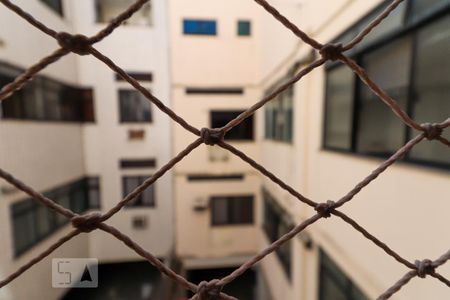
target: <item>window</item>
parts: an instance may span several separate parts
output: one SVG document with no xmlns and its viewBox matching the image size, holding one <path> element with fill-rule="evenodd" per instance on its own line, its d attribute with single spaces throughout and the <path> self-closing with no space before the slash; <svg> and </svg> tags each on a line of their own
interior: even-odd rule
<svg viewBox="0 0 450 300">
<path fill-rule="evenodd" d="M 149 72 L 131 72 L 127 71 L 126 73 L 131 77 L 138 81 L 143 81 L 152 82 L 153 80 L 153 74 Z M 116 81 L 125 81 L 125 79 L 120 75 L 116 73 L 115 76 Z"/>
<path fill-rule="evenodd" d="M 448 35 L 450 35 L 450 2 L 445 6 L 446 10 L 429 14 L 419 25 L 408 25 L 395 16 L 395 25 L 370 42 L 370 48 L 359 48 L 350 55 L 365 68 L 371 79 L 383 89 L 409 114 L 418 122 L 441 122 L 447 118 L 450 110 L 450 103 L 447 96 L 450 92 L 450 60 L 445 52 L 450 46 Z M 350 152 L 383 157 L 390 155 L 418 133 L 406 127 L 388 107 L 358 78 L 347 67 L 329 62 L 326 77 L 326 95 L 324 125 L 324 139 L 323 144 L 326 149 L 342 150 Z M 407 161 L 448 168 L 450 164 L 450 155 L 443 145 L 437 142 L 425 142 L 416 146 L 404 159 Z M 422 1 L 411 1 L 409 5 L 414 5 L 411 9 L 404 8 L 404 12 L 414 10 L 414 6 L 421 5 Z M 450 131 L 444 130 L 443 136 L 450 139 Z M 397 30 L 400 23 L 403 30 Z M 408 15 L 401 19 L 408 20 Z"/>
<path fill-rule="evenodd" d="M 320 251 L 320 271 L 319 294 L 319 300 L 369 300 L 360 290 L 340 269 L 323 251 Z"/>
<path fill-rule="evenodd" d="M 47 6 L 58 14 L 62 16 L 63 14 L 63 9 L 62 0 L 39 0 L 42 2 L 47 5 Z"/>
<path fill-rule="evenodd" d="M 274 99 L 269 102 L 265 105 L 265 135 L 266 139 L 276 140 L 277 141 L 292 142 L 293 134 L 293 101 L 294 91 L 292 87 L 280 94 Z M 268 95 L 280 84 L 277 84 L 265 94 Z"/>
<path fill-rule="evenodd" d="M 136 199 L 128 203 L 126 207 L 155 207 L 155 188 L 153 184 L 146 188 L 146 190 L 139 195 Z M 123 196 L 125 197 L 140 185 L 144 183 L 144 182 L 149 176 L 124 176 L 123 179 Z"/>
<path fill-rule="evenodd" d="M 328 72 L 327 77 L 327 97 L 328 101 L 326 101 L 325 132 L 325 143 L 326 147 L 337 149 L 342 149 L 351 150 L 352 135 L 352 115 L 353 109 L 352 96 L 354 89 L 354 76 L 352 71 L 347 66 L 341 65 Z"/>
<path fill-rule="evenodd" d="M 241 88 L 203 88 L 190 87 L 186 88 L 186 94 L 210 95 L 221 95 L 219 94 L 228 95 L 240 95 L 244 93 L 244 90 Z"/>
<path fill-rule="evenodd" d="M 133 122 L 152 122 L 151 105 L 149 101 L 139 91 L 135 90 L 119 90 L 120 116 L 120 122 L 124 123 Z"/>
<path fill-rule="evenodd" d="M 241 140 L 254 140 L 254 128 L 253 115 L 251 115 L 238 125 L 232 129 L 225 135 L 225 139 L 228 140 L 240 141 Z M 224 126 L 229 122 L 234 119 L 244 111 L 211 111 L 211 128 L 220 128 Z"/>
<path fill-rule="evenodd" d="M 215 35 L 217 34 L 216 21 L 212 20 L 196 20 L 191 19 L 187 20 L 183 20 L 183 30 L 184 34 L 189 35 Z"/>
<path fill-rule="evenodd" d="M 96 21 L 100 23 L 108 23 L 110 22 L 124 11 L 128 9 L 128 7 L 136 1 L 130 0 L 96 0 Z M 128 19 L 123 23 L 124 25 L 141 26 L 149 26 L 153 24 L 152 11 L 151 1 L 145 4 L 141 9 L 134 13 L 132 17 Z"/>
<path fill-rule="evenodd" d="M 413 22 L 423 17 L 426 17 L 426 15 L 433 12 L 444 8 L 450 4 L 449 0 L 412 0 L 411 9 L 411 14 L 410 18 Z"/>
<path fill-rule="evenodd" d="M 210 198 L 211 206 L 211 226 L 228 225 L 238 225 L 253 224 L 253 210 L 254 196 L 215 196 Z"/>
<path fill-rule="evenodd" d="M 15 203 L 11 206 L 12 226 L 14 245 L 14 253 L 16 257 L 22 254 L 41 241 L 69 222 L 67 218 L 55 213 L 43 205 L 32 199 L 26 199 Z M 94 207 L 90 205 L 98 201 L 99 191 L 98 181 L 96 185 L 92 185 L 91 178 L 84 178 L 44 192 L 44 195 L 65 207 L 77 213 L 81 214 Z"/>
<path fill-rule="evenodd" d="M 291 230 L 295 226 L 291 219 L 290 221 L 288 212 L 282 209 L 275 199 L 270 193 L 263 189 L 263 229 L 270 243 L 274 242 Z M 286 275 L 290 280 L 292 277 L 292 269 L 291 265 L 292 253 L 292 241 L 288 241 L 276 251 L 277 256 Z"/>
<path fill-rule="evenodd" d="M 405 138 L 405 128 L 402 122 L 365 84 L 360 85 L 358 118 L 361 120 L 357 138 L 357 151 L 365 154 L 388 155 L 394 152 L 403 145 Z M 410 73 L 411 49 L 411 39 L 406 37 L 385 46 L 363 56 L 362 63 L 370 77 L 374 81 L 393 98 L 394 98 L 403 109 L 406 109 L 406 104 Z"/>
<path fill-rule="evenodd" d="M 450 107 L 450 60 L 448 54 L 448 49 L 450 49 L 450 16 L 420 30 L 417 37 L 417 60 L 415 64 L 414 76 L 413 114 L 416 121 L 420 123 L 427 122 L 440 122 L 449 117 Z M 411 152 L 411 158 L 423 161 L 432 161 L 438 163 L 450 164 L 450 154 L 447 147 L 436 142 L 418 144 Z M 445 138 L 450 139 L 450 130 L 446 129 L 443 134 Z"/>
<path fill-rule="evenodd" d="M 120 160 L 119 165 L 121 169 L 136 168 L 154 168 L 156 165 L 156 160 L 152 158 L 148 158 L 150 159 L 124 159 Z"/>
<path fill-rule="evenodd" d="M 94 105 L 92 89 L 82 88 L 70 86 L 42 76 L 37 77 L 0 104 L 0 115 L 2 119 L 14 119 L 44 121 L 81 122 L 94 122 Z M 21 71 L 19 69 L 2 64 L 0 64 L 0 88 L 11 82 L 17 77 Z"/>
<path fill-rule="evenodd" d="M 87 193 L 89 201 L 89 207 L 93 209 L 100 209 L 101 205 L 100 188 L 100 178 L 98 177 L 88 177 L 87 179 L 86 177 L 87 187 Z"/>
<path fill-rule="evenodd" d="M 251 34 L 251 22 L 249 21 L 240 20 L 238 21 L 237 32 L 238 36 L 250 36 Z"/>
</svg>

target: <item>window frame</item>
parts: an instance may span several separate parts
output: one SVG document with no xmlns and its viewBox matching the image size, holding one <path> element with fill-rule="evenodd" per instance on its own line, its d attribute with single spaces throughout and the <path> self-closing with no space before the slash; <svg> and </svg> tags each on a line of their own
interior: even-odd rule
<svg viewBox="0 0 450 300">
<path fill-rule="evenodd" d="M 17 201 L 10 205 L 10 218 L 13 253 L 14 260 L 15 259 L 19 258 L 40 243 L 50 237 L 56 232 L 70 222 L 67 218 L 56 213 L 41 204 L 34 199 L 30 198 L 26 198 Z M 75 193 L 78 192 L 84 196 L 82 206 L 83 210 L 79 213 L 83 213 L 92 209 L 97 209 L 100 207 L 90 207 L 91 202 L 89 198 L 88 188 L 89 190 L 88 179 L 91 177 L 85 177 L 53 188 L 43 192 L 45 196 L 60 204 L 61 204 L 60 199 L 68 199 L 68 205 L 62 205 L 74 211 L 74 200 L 76 200 Z M 29 243 L 21 248 L 17 248 L 15 237 L 15 221 L 17 217 L 29 216 L 32 220 L 33 225 L 33 237 Z M 39 233 L 38 230 L 39 225 L 38 216 L 40 210 L 43 209 L 49 218 L 48 224 L 49 226 L 45 233 Z M 98 187 L 101 186 L 99 182 Z"/>
<path fill-rule="evenodd" d="M 250 143 L 255 141 L 256 132 L 255 123 L 255 115 L 253 114 L 231 129 L 228 134 L 225 134 L 225 140 L 231 142 L 235 142 Z M 209 116 L 210 122 L 210 128 L 216 128 L 219 126 L 213 126 L 214 118 L 213 119 L 214 114 L 227 114 L 225 113 L 233 114 L 237 116 L 246 111 L 244 110 L 231 110 L 233 109 L 218 110 L 212 109 L 214 110 L 210 110 Z M 241 137 L 230 137 L 230 134 L 235 132 L 243 126 L 247 126 L 245 127 L 251 132 L 248 137 L 246 131 L 245 136 Z M 231 118 L 230 121 L 234 119 L 235 118 Z"/>
<path fill-rule="evenodd" d="M 243 194 L 241 195 L 218 195 L 210 196 L 209 200 L 210 208 L 210 226 L 213 227 L 239 226 L 255 226 L 255 196 L 251 194 Z M 233 206 L 240 201 L 244 201 L 242 200 L 249 201 L 250 212 L 248 220 L 232 220 L 237 219 L 235 215 L 233 218 Z M 214 205 L 215 201 L 220 199 L 221 200 L 226 200 L 227 204 L 227 220 L 223 223 L 215 221 L 214 209 Z"/>
<path fill-rule="evenodd" d="M 348 276 L 330 256 L 321 248 L 319 248 L 319 258 L 318 267 L 319 271 L 318 298 L 320 300 L 326 300 L 323 293 L 324 289 L 323 284 L 325 282 L 324 277 L 327 276 L 335 279 L 334 281 L 338 287 L 342 287 L 342 285 L 338 283 L 339 279 L 336 279 L 336 275 L 334 273 L 338 272 L 345 280 L 344 286 L 341 291 L 345 294 L 347 300 L 358 300 L 353 298 L 353 292 L 356 291 L 360 294 L 364 296 L 367 300 L 369 299 L 363 292 L 359 286 L 355 284 L 353 280 L 348 277 Z M 328 260 L 330 264 L 335 270 L 334 272 L 331 267 L 323 261 Z"/>
<path fill-rule="evenodd" d="M 237 32 L 236 32 L 238 37 L 251 37 L 252 35 L 252 24 L 251 20 L 247 19 L 241 19 L 237 20 Z M 244 25 L 245 23 L 245 26 L 248 26 L 248 32 L 244 33 L 246 34 L 241 33 L 241 25 Z"/>
<path fill-rule="evenodd" d="M 5 120 L 44 122 L 79 123 L 95 123 L 95 102 L 93 89 L 87 87 L 71 85 L 67 84 L 43 75 L 37 75 L 33 80 L 22 89 L 17 91 L 0 103 L 0 121 Z M 0 89 L 3 85 L 3 81 L 7 84 L 13 81 L 24 70 L 0 60 L 0 77 L 1 81 Z M 49 114 L 49 109 L 50 103 L 47 96 L 49 91 L 46 86 L 51 86 L 59 92 L 56 101 L 59 112 L 57 116 Z M 26 110 L 27 106 L 27 95 L 31 94 L 38 95 L 34 104 L 41 105 L 41 111 L 35 110 L 31 112 Z M 37 100 L 41 100 L 38 104 Z M 10 103 L 14 100 L 14 104 Z"/>
<path fill-rule="evenodd" d="M 284 234 L 290 231 L 296 225 L 290 217 L 288 212 L 284 209 L 281 206 L 273 195 L 268 190 L 263 187 L 262 190 L 262 208 L 263 210 L 262 227 L 264 234 L 270 243 L 274 242 Z M 293 241 L 291 240 L 275 251 L 276 255 L 280 262 L 280 264 L 289 282 L 292 282 L 293 276 Z M 274 228 L 268 227 L 267 220 L 268 212 L 270 212 L 277 220 Z M 286 228 L 285 232 L 280 234 L 280 228 Z"/>
<path fill-rule="evenodd" d="M 211 19 L 189 18 L 183 18 L 182 21 L 182 34 L 186 36 L 202 36 L 206 37 L 211 36 L 218 36 L 218 21 L 215 19 Z M 188 28 L 188 23 L 196 23 L 197 25 L 200 29 L 199 29 L 195 31 Z M 213 25 L 213 29 L 210 33 L 209 30 L 205 30 L 205 28 L 202 29 L 200 28 L 206 24 L 209 24 L 209 26 Z"/>
<path fill-rule="evenodd" d="M 295 94 L 295 85 L 292 85 L 284 91 L 278 95 L 268 103 L 264 107 L 264 132 L 263 139 L 269 141 L 283 143 L 293 145 L 295 137 L 295 100 L 294 102 Z M 274 110 L 273 105 L 281 106 L 281 105 L 286 106 L 287 101 L 291 101 L 291 120 L 290 124 L 285 120 L 286 125 L 290 125 L 290 130 L 285 130 L 281 132 L 282 137 L 277 136 L 278 134 L 276 128 L 276 124 L 274 124 L 274 120 L 271 120 L 270 135 L 268 129 L 268 112 L 270 112 L 270 109 Z M 274 90 L 275 90 L 284 83 L 292 78 L 295 73 L 295 67 L 287 75 L 268 88 L 265 92 L 266 97 L 272 94 Z M 287 114 L 288 112 L 285 106 L 284 109 L 283 114 Z M 289 97 L 288 93 L 291 93 L 290 98 L 285 97 Z M 277 110 L 278 115 L 280 110 Z"/>
<path fill-rule="evenodd" d="M 134 209 L 145 208 L 156 209 L 156 186 L 155 188 L 156 181 L 153 184 L 147 187 L 145 191 L 149 191 L 151 188 L 152 198 L 152 202 L 150 203 L 143 202 L 142 196 L 144 196 L 144 191 L 137 197 L 132 201 L 126 204 L 124 208 L 129 209 Z M 153 175 L 122 175 L 122 194 L 124 198 L 132 191 L 127 191 L 127 180 L 131 180 L 134 179 L 138 181 L 137 186 L 131 189 L 133 190 L 140 185 L 146 180 Z"/>
<path fill-rule="evenodd" d="M 123 87 L 125 88 L 118 88 L 117 93 L 118 103 L 119 123 L 123 125 L 128 124 L 152 124 L 154 121 L 154 111 L 152 103 L 143 95 L 142 96 L 141 92 L 131 88 L 127 88 Z M 137 120 L 136 115 L 136 111 L 133 111 L 133 115 L 131 119 L 131 117 L 127 117 L 125 118 L 124 114 L 125 114 L 123 110 L 122 109 L 122 101 L 130 101 L 130 99 L 125 99 L 121 97 L 121 96 L 123 92 L 130 92 L 134 94 L 138 95 L 139 99 L 143 99 L 146 104 L 144 104 L 149 106 L 149 119 L 147 120 Z"/>
<path fill-rule="evenodd" d="M 405 9 L 405 13 L 403 17 L 403 25 L 396 29 L 370 42 L 347 55 L 361 65 L 363 56 L 410 35 L 412 40 L 409 84 L 407 88 L 406 113 L 414 118 L 413 114 L 413 101 L 412 97 L 414 90 L 414 85 L 416 73 L 417 37 L 419 30 L 450 15 L 450 4 L 438 6 L 427 13 L 415 19 L 410 16 L 411 9 L 413 2 L 409 1 Z M 360 89 L 363 83 L 355 74 L 353 93 L 351 114 L 353 118 L 351 133 L 351 144 L 350 149 L 344 149 L 327 146 L 326 124 L 329 112 L 327 110 L 327 101 L 329 101 L 328 79 L 327 74 L 332 70 L 341 66 L 348 68 L 347 66 L 336 62 L 327 62 L 325 66 L 325 78 L 323 83 L 324 95 L 322 114 L 322 128 L 321 149 L 327 151 L 331 151 L 344 154 L 349 154 L 360 157 L 364 157 L 386 159 L 390 155 L 371 154 L 361 153 L 356 149 L 358 137 L 360 133 L 359 123 L 360 119 L 359 111 L 361 103 L 359 96 Z M 412 158 L 409 152 L 401 162 L 446 170 L 450 170 L 450 163 L 436 162 L 435 161 Z M 378 10 L 389 2 L 385 1 L 373 10 L 360 19 L 337 37 L 333 42 L 339 42 L 340 38 L 371 16 L 374 11 Z M 414 130 L 405 125 L 405 132 L 402 144 L 405 144 L 414 137 Z"/>
<path fill-rule="evenodd" d="M 58 7 L 53 6 L 49 1 L 43 0 L 38 1 L 42 3 L 44 3 L 43 4 L 57 14 L 61 17 L 63 18 L 64 16 L 64 1 L 60 0 L 57 0 L 59 4 L 58 3 Z"/>
</svg>

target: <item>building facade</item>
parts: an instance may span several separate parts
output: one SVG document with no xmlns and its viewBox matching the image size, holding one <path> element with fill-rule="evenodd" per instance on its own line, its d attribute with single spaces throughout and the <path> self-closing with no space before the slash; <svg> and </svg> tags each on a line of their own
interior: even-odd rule
<svg viewBox="0 0 450 300">
<path fill-rule="evenodd" d="M 1 103 L 0 138 L 0 163 L 2 168 L 62 205 L 80 213 L 95 210 L 106 212 L 171 158 L 171 125 L 167 117 L 112 71 L 94 58 L 70 54 L 43 71 L 23 89 Z M 134 78 L 169 105 L 169 77 L 167 5 L 165 1 L 152 1 L 96 47 L 112 59 Z M 2 217 L 1 236 L 3 247 L 0 273 L 3 278 L 43 251 L 72 229 L 67 220 L 55 215 L 6 183 L 2 181 L 0 210 Z M 160 258 L 168 261 L 173 251 L 172 174 L 168 174 L 108 222 L 133 238 L 137 242 Z M 93 35 L 135 1 L 98 0 L 78 1 L 56 1 L 35 0 L 13 2 L 55 30 Z M 6 85 L 25 69 L 56 49 L 58 44 L 3 6 L 0 10 L 0 85 Z M 89 235 L 83 234 L 60 247 L 51 257 L 77 258 L 96 257 L 102 265 L 143 260 L 119 241 L 103 233 L 93 232 Z M 51 258 L 47 258 L 28 271 L 20 278 L 1 290 L 1 299 L 58 299 L 65 293 L 65 289 L 54 289 L 51 285 Z"/>
<path fill-rule="evenodd" d="M 258 114 L 265 121 L 260 130 L 265 131 L 261 147 L 261 163 L 302 194 L 317 202 L 340 199 L 394 152 L 419 133 L 409 129 L 378 99 L 348 67 L 336 61 L 314 70 Z M 449 75 L 449 60 L 444 53 L 449 47 L 450 10 L 448 1 L 419 1 L 404 2 L 354 49 L 346 53 L 366 69 L 370 77 L 385 90 L 418 122 L 442 122 L 449 117 L 448 93 L 450 88 Z M 341 209 L 374 235 L 410 261 L 437 258 L 448 250 L 448 238 L 443 236 L 450 223 L 446 214 L 448 210 L 450 151 L 438 142 L 424 141 L 401 161 L 390 168 Z M 374 299 L 409 271 L 336 216 L 318 221 L 281 249 L 261 262 L 273 299 L 351 299 Z M 322 43 L 333 42 L 347 42 L 386 7 L 391 1 L 275 1 L 270 2 L 308 34 Z M 267 93 L 319 56 L 264 11 L 264 37 L 262 55 L 263 90 Z M 262 247 L 316 212 L 264 178 L 262 208 L 264 237 Z M 430 277 L 425 280 L 414 279 L 392 299 L 447 299 L 450 295 L 449 288 Z M 445 267 L 439 270 L 448 275 Z M 449 138 L 448 130 L 442 136 Z"/>
<path fill-rule="evenodd" d="M 260 34 L 257 6 L 253 3 L 234 0 L 230 1 L 198 1 L 188 2 L 181 0 L 170 1 L 170 21 L 172 81 L 172 99 L 173 109 L 192 125 L 198 128 L 217 128 L 223 126 L 257 101 L 260 95 L 258 86 L 259 58 L 255 53 L 259 47 Z M 260 221 L 259 211 L 260 177 L 252 168 L 238 158 L 216 146 L 201 145 L 175 167 L 175 189 L 176 251 L 188 275 L 195 271 L 229 268 L 236 267 L 254 254 L 258 248 L 256 236 L 259 232 L 258 225 Z M 228 133 L 225 139 L 241 150 L 255 158 L 259 157 L 258 141 L 261 135 L 257 125 L 260 121 L 258 117 L 253 116 Z M 197 138 L 178 125 L 173 125 L 174 156 Z"/>
<path fill-rule="evenodd" d="M 44 70 L 25 88 L 1 104 L 0 137 L 0 166 L 50 198 L 80 213 L 90 210 L 106 211 L 197 138 L 174 122 L 100 62 L 88 56 L 69 55 Z M 253 1 L 231 0 L 154 0 L 96 47 L 194 127 L 220 128 L 296 74 L 320 55 L 302 42 Z M 238 158 L 217 146 L 200 145 L 137 199 L 108 221 L 158 257 L 169 262 L 173 253 L 181 262 L 183 275 L 193 282 L 223 277 L 315 212 Z M 395 151 L 418 133 L 405 127 L 347 67 L 338 62 L 326 62 L 227 134 L 225 140 L 258 162 L 296 190 L 316 202 L 337 201 Z M 341 220 L 334 217 L 317 221 L 224 290 L 239 299 L 278 300 L 375 299 L 408 270 Z M 441 122 L 449 116 L 450 69 L 449 50 L 450 5 L 447 0 L 411 0 L 405 1 L 355 48 L 346 53 L 367 70 L 368 74 L 418 122 Z M 450 151 L 434 141 L 425 141 L 371 184 L 341 209 L 409 261 L 437 258 L 448 249 L 448 210 Z M 6 276 L 50 246 L 71 229 L 67 221 L 52 214 L 6 183 L 0 182 L 0 236 L 5 252 L 0 257 L 0 277 Z M 322 43 L 349 41 L 390 3 L 382 0 L 272 0 L 272 4 L 309 35 Z M 133 1 L 105 0 L 70 1 L 18 0 L 14 2 L 56 30 L 93 35 L 112 19 Z M 12 81 L 20 72 L 57 48 L 57 44 L 9 11 L 0 7 L 0 87 Z M 133 273 L 145 272 L 133 263 L 140 258 L 114 238 L 96 231 L 80 236 L 56 250 L 52 257 L 97 257 L 109 275 L 115 272 L 111 265 L 123 261 Z M 0 299 L 58 299 L 67 291 L 51 288 L 51 258 L 47 258 L 0 291 Z M 394 299 L 448 299 L 449 289 L 432 278 L 412 280 Z M 448 266 L 438 270 L 448 276 Z M 86 297 L 73 293 L 71 300 Z"/>
</svg>

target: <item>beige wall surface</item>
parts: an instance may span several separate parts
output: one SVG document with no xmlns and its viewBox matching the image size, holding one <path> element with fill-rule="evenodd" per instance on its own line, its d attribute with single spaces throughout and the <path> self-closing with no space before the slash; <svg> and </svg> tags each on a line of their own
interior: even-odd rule
<svg viewBox="0 0 450 300">
<path fill-rule="evenodd" d="M 222 182 L 208 181 L 188 182 L 186 177 L 177 177 L 176 182 L 176 222 L 177 244 L 177 254 L 183 258 L 218 258 L 232 256 L 238 256 L 249 255 L 255 252 L 258 246 L 256 235 L 259 229 L 256 224 L 260 224 L 259 188 L 259 179 L 256 174 L 246 173 L 244 181 L 226 181 Z M 241 196 L 254 195 L 254 223 L 250 225 L 211 226 L 211 213 L 209 200 L 213 196 Z M 194 209 L 198 204 L 205 206 L 206 209 L 202 211 L 195 211 Z"/>
</svg>

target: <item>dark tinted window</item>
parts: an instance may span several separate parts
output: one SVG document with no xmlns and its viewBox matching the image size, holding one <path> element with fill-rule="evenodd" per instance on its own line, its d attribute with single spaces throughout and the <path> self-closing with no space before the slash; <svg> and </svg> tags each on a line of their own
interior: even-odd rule
<svg viewBox="0 0 450 300">
<path fill-rule="evenodd" d="M 271 194 L 265 190 L 263 190 L 263 228 L 270 243 L 273 243 L 293 228 L 293 222 L 287 218 L 288 212 L 284 211 Z M 292 242 L 288 241 L 276 251 L 277 256 L 279 259 L 282 267 L 285 272 L 287 277 L 291 280 L 292 274 L 292 268 L 291 264 L 292 256 Z"/>
<path fill-rule="evenodd" d="M 229 131 L 225 136 L 226 140 L 254 140 L 254 124 L 253 115 L 247 118 L 242 122 Z M 225 126 L 229 122 L 234 119 L 244 111 L 211 111 L 211 128 L 219 128 Z"/>
<path fill-rule="evenodd" d="M 253 224 L 253 210 L 254 196 L 216 196 L 211 198 L 211 225 L 234 225 Z"/>
<path fill-rule="evenodd" d="M 155 207 L 155 188 L 153 183 L 152 185 L 146 188 L 144 192 L 143 192 L 134 200 L 128 203 L 126 207 Z M 123 197 L 125 197 L 146 180 L 150 176 L 124 176 L 123 179 Z"/>
<path fill-rule="evenodd" d="M 405 140 L 405 128 L 403 123 L 366 85 L 362 84 L 360 89 L 359 100 L 360 100 L 358 113 L 359 123 L 357 150 L 362 153 L 387 155 L 392 153 L 403 145 Z M 362 62 L 363 66 L 366 70 L 372 80 L 374 81 L 392 97 L 404 109 L 406 109 L 407 96 L 409 85 L 412 46 L 410 38 L 404 38 L 389 44 L 364 56 Z"/>
<path fill-rule="evenodd" d="M 238 20 L 238 25 L 237 32 L 239 36 L 250 36 L 251 34 L 251 22 L 249 21 L 240 20 L 239 22 Z"/>
<path fill-rule="evenodd" d="M 6 119 L 14 119 L 44 121 L 79 122 L 93 122 L 95 119 L 94 102 L 92 89 L 75 87 L 41 76 L 38 76 L 28 83 L 21 89 L 15 92 L 8 98 L 1 102 L 1 118 Z M 7 66 L 0 65 L 0 88 L 13 81 L 16 76 L 20 74 L 20 70 Z"/>
<path fill-rule="evenodd" d="M 55 213 L 40 203 L 33 199 L 27 199 L 14 203 L 11 207 L 12 226 L 14 242 L 14 250 L 15 256 L 18 256 L 26 251 L 50 235 L 61 227 L 69 222 L 67 218 Z M 90 204 L 98 201 L 94 198 L 98 196 L 98 185 L 92 186 L 89 178 L 85 178 L 44 192 L 44 195 L 59 204 L 79 214 L 81 214 L 91 208 Z"/>
<path fill-rule="evenodd" d="M 359 289 L 340 269 L 323 251 L 320 251 L 320 271 L 319 294 L 319 299 L 322 300 L 369 300 Z"/>
<path fill-rule="evenodd" d="M 327 91 L 325 131 L 325 145 L 330 148 L 350 150 L 352 141 L 353 104 L 354 82 L 354 74 L 347 66 L 340 66 L 328 72 L 327 77 Z"/>
<path fill-rule="evenodd" d="M 63 14 L 63 9 L 62 0 L 39 0 L 44 3 L 50 8 L 60 15 L 62 16 Z"/>
<path fill-rule="evenodd" d="M 292 86 L 291 88 L 280 94 L 274 99 L 269 102 L 265 105 L 265 137 L 268 139 L 288 142 L 292 142 L 293 134 L 293 104 L 294 90 Z M 269 94 L 274 89 L 271 89 L 265 94 Z"/>
<path fill-rule="evenodd" d="M 120 116 L 120 120 L 122 123 L 129 122 L 152 122 L 151 106 L 150 102 L 137 90 L 119 90 Z"/>
<path fill-rule="evenodd" d="M 450 61 L 449 57 L 450 41 L 450 15 L 437 22 L 431 24 L 419 31 L 417 39 L 417 60 L 415 64 L 414 91 L 413 112 L 415 120 L 420 123 L 429 122 L 440 122 L 449 117 L 450 107 Z M 438 142 L 424 142 L 416 146 L 411 153 L 411 157 L 418 160 L 431 161 L 450 164 L 450 154 L 447 147 Z M 450 140 L 450 129 L 444 131 L 443 136 Z"/>
<path fill-rule="evenodd" d="M 446 51 L 450 48 L 449 39 L 450 17 L 449 13 L 450 1 L 411 1 L 412 8 L 406 11 L 411 13 L 420 6 L 425 11 L 430 4 L 430 13 L 424 13 L 419 22 L 406 23 L 398 21 L 393 23 L 402 24 L 403 31 L 390 29 L 385 32 L 368 47 L 356 49 L 350 54 L 366 71 L 371 79 L 389 95 L 408 114 L 419 123 L 439 123 L 447 119 L 450 108 L 448 97 L 450 90 L 450 60 Z M 365 154 L 385 157 L 390 155 L 416 135 L 417 131 L 407 127 L 383 101 L 370 90 L 368 86 L 343 66 L 330 62 L 327 71 L 324 135 L 324 148 L 336 149 Z M 424 141 L 412 149 L 405 157 L 406 161 L 423 163 L 430 165 L 447 168 L 450 166 L 450 155 L 443 144 L 435 141 L 430 142 Z M 442 134 L 444 138 L 450 139 L 450 132 L 447 128 Z"/>
</svg>

